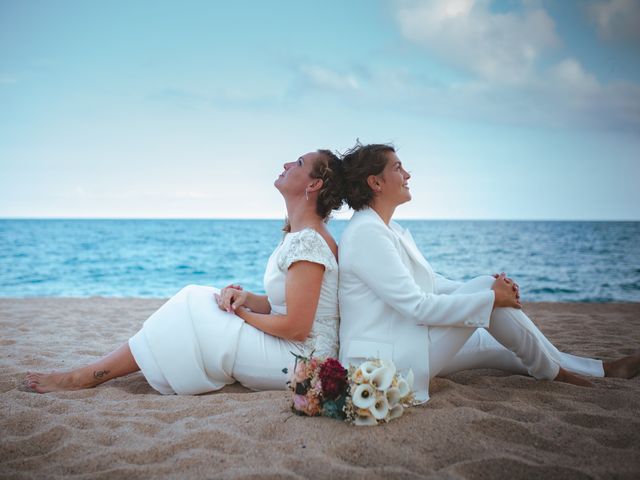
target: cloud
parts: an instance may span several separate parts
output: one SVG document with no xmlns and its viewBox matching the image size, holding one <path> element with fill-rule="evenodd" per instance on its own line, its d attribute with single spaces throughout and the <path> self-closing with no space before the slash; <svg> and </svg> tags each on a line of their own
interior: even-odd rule
<svg viewBox="0 0 640 480">
<path fill-rule="evenodd" d="M 13 76 L 14 75 L 4 74 L 0 73 L 0 85 L 9 85 L 16 84 L 18 81 L 17 77 Z"/>
<path fill-rule="evenodd" d="M 557 87 L 572 90 L 576 89 L 581 92 L 594 92 L 601 87 L 594 75 L 586 72 L 580 63 L 575 58 L 567 58 L 552 66 L 550 70 L 549 78 L 555 81 Z"/>
<path fill-rule="evenodd" d="M 595 22 L 598 33 L 603 38 L 609 40 L 617 40 L 615 39 L 638 41 L 640 40 L 640 1 L 636 0 L 602 0 L 589 5 L 588 9 L 591 19 Z"/>
<path fill-rule="evenodd" d="M 311 86 L 322 90 L 339 91 L 355 91 L 360 89 L 360 83 L 354 73 L 341 73 L 328 68 L 316 65 L 303 65 L 300 69 L 303 79 Z"/>
<path fill-rule="evenodd" d="M 376 84 L 375 88 L 399 99 L 409 108 L 420 113 L 513 124 L 572 127 L 640 132 L 640 86 L 635 83 L 620 81 L 602 82 L 570 54 L 559 60 L 556 49 L 562 42 L 555 30 L 554 21 L 542 7 L 540 2 L 527 1 L 516 11 L 496 11 L 491 7 L 503 5 L 491 0 L 397 0 L 394 18 L 404 38 L 425 49 L 425 59 L 435 56 L 447 65 L 466 73 L 466 80 L 439 84 L 410 75 L 397 76 L 390 82 Z M 600 17 L 599 25 L 619 26 L 623 32 L 621 14 L 634 19 L 640 3 L 632 4 L 625 0 L 611 0 L 592 5 Z"/>
<path fill-rule="evenodd" d="M 499 83 L 479 77 L 453 83 L 438 82 L 408 69 L 389 69 L 371 66 L 368 71 L 356 68 L 343 74 L 353 77 L 359 86 L 357 95 L 331 92 L 340 95 L 341 103 L 355 109 L 372 108 L 386 108 L 408 112 L 422 116 L 461 119 L 468 121 L 489 122 L 514 125 L 571 128 L 587 128 L 607 131 L 620 130 L 640 133 L 640 85 L 620 81 L 603 84 L 574 57 L 567 57 L 543 69 L 531 72 L 529 76 L 518 83 Z"/>
<path fill-rule="evenodd" d="M 552 66 L 533 81 L 523 93 L 530 96 L 530 101 L 538 103 L 538 108 L 547 111 L 549 117 L 566 125 L 591 127 L 606 130 L 624 130 L 640 133 L 640 85 L 623 81 L 614 81 L 604 84 L 584 68 L 577 59 L 569 57 Z"/>
<path fill-rule="evenodd" d="M 521 12 L 491 12 L 489 1 L 462 0 L 433 0 L 429 1 L 401 1 L 396 12 L 396 20 L 404 37 L 408 40 L 422 46 L 446 62 L 462 70 L 493 82 L 515 84 L 525 81 L 534 69 L 536 63 L 544 51 L 559 44 L 553 20 L 544 10 L 527 2 Z"/>
<path fill-rule="evenodd" d="M 212 98 L 204 94 L 172 87 L 170 87 L 148 94 L 147 99 L 153 102 L 156 102 L 176 108 L 187 110 L 196 110 L 212 108 L 214 103 Z"/>
<path fill-rule="evenodd" d="M 204 93 L 180 88 L 168 87 L 163 89 L 152 92 L 146 96 L 146 100 L 175 110 L 188 111 L 207 111 L 221 109 L 262 109 L 279 105 L 280 99 L 276 93 L 268 94 L 257 94 L 240 90 L 226 91 L 217 91 Z"/>
</svg>

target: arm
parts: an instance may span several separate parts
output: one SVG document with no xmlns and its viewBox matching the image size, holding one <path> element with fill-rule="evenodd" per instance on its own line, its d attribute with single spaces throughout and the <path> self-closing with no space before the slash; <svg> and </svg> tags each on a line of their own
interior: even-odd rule
<svg viewBox="0 0 640 480">
<path fill-rule="evenodd" d="M 354 231 L 349 243 L 353 248 L 343 252 L 356 275 L 365 284 L 384 302 L 399 312 L 410 321 L 420 325 L 467 326 L 487 326 L 493 308 L 494 300 L 494 292 L 490 290 L 480 293 L 452 295 L 428 293 L 422 290 L 402 261 L 393 239 L 384 225 L 376 223 L 366 223 Z"/>
<path fill-rule="evenodd" d="M 287 311 L 285 315 L 264 314 L 253 312 L 241 306 L 234 311 L 247 323 L 271 335 L 289 340 L 302 341 L 306 339 L 313 325 L 315 315 L 319 300 L 324 270 L 324 265 L 307 261 L 299 261 L 292 264 L 286 274 L 286 297 Z"/>
<path fill-rule="evenodd" d="M 260 295 L 249 292 L 247 292 L 246 301 L 245 299 L 244 305 L 254 312 L 259 313 L 267 314 L 271 312 L 271 306 L 268 300 L 268 295 Z"/>
<path fill-rule="evenodd" d="M 435 292 L 441 294 L 450 294 L 463 285 L 463 282 L 455 281 L 448 279 L 441 275 L 436 273 Z"/>
</svg>

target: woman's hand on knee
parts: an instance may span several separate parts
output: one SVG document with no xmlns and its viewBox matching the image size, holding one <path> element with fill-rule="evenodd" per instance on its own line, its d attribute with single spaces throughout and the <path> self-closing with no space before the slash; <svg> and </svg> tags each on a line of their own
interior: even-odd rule
<svg viewBox="0 0 640 480">
<path fill-rule="evenodd" d="M 518 300 L 520 299 L 520 289 L 518 284 L 509 277 L 507 277 L 507 275 L 504 271 L 500 274 L 493 274 L 493 278 L 497 279 L 502 275 L 505 277 L 505 281 L 513 286 L 512 287 L 512 288 L 515 293 Z"/>
<path fill-rule="evenodd" d="M 247 292 L 243 290 L 241 286 L 237 285 L 229 285 L 221 290 L 219 294 L 214 294 L 214 296 L 220 309 L 231 313 L 234 311 L 240 306 L 245 304 L 247 297 Z"/>
<path fill-rule="evenodd" d="M 495 292 L 494 309 L 497 308 L 507 307 L 521 309 L 522 307 L 519 297 L 519 290 L 512 280 L 506 277 L 504 272 L 498 275 L 494 275 L 495 281 L 491 289 Z"/>
</svg>

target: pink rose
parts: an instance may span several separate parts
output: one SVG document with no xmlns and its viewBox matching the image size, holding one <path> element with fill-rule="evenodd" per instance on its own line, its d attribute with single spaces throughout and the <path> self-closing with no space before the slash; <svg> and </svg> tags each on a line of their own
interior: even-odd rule
<svg viewBox="0 0 640 480">
<path fill-rule="evenodd" d="M 307 397 L 303 395 L 295 394 L 293 397 L 293 403 L 294 409 L 298 411 L 303 412 L 307 409 L 308 403 Z"/>
<path fill-rule="evenodd" d="M 293 380 L 293 383 L 302 383 L 308 376 L 306 362 L 299 362 L 296 366 L 292 380 Z"/>
</svg>

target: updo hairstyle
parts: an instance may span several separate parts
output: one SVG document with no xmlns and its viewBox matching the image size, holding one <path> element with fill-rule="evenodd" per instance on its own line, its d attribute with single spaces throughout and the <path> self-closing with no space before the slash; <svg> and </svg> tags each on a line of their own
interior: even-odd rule
<svg viewBox="0 0 640 480">
<path fill-rule="evenodd" d="M 314 164 L 310 173 L 311 178 L 323 180 L 322 186 L 318 192 L 316 207 L 317 214 L 326 222 L 329 220 L 331 212 L 340 208 L 343 204 L 345 195 L 342 162 L 336 155 L 329 150 L 324 149 L 316 150 L 320 155 Z"/>
<path fill-rule="evenodd" d="M 316 213 L 325 223 L 329 221 L 332 211 L 338 209 L 343 205 L 345 196 L 342 166 L 342 162 L 339 157 L 329 150 L 325 149 L 320 149 L 316 151 L 319 155 L 312 167 L 310 174 L 311 178 L 322 180 L 322 186 L 318 192 L 316 207 Z M 289 221 L 285 218 L 285 224 L 282 230 L 286 233 L 290 232 L 291 228 Z"/>
</svg>

